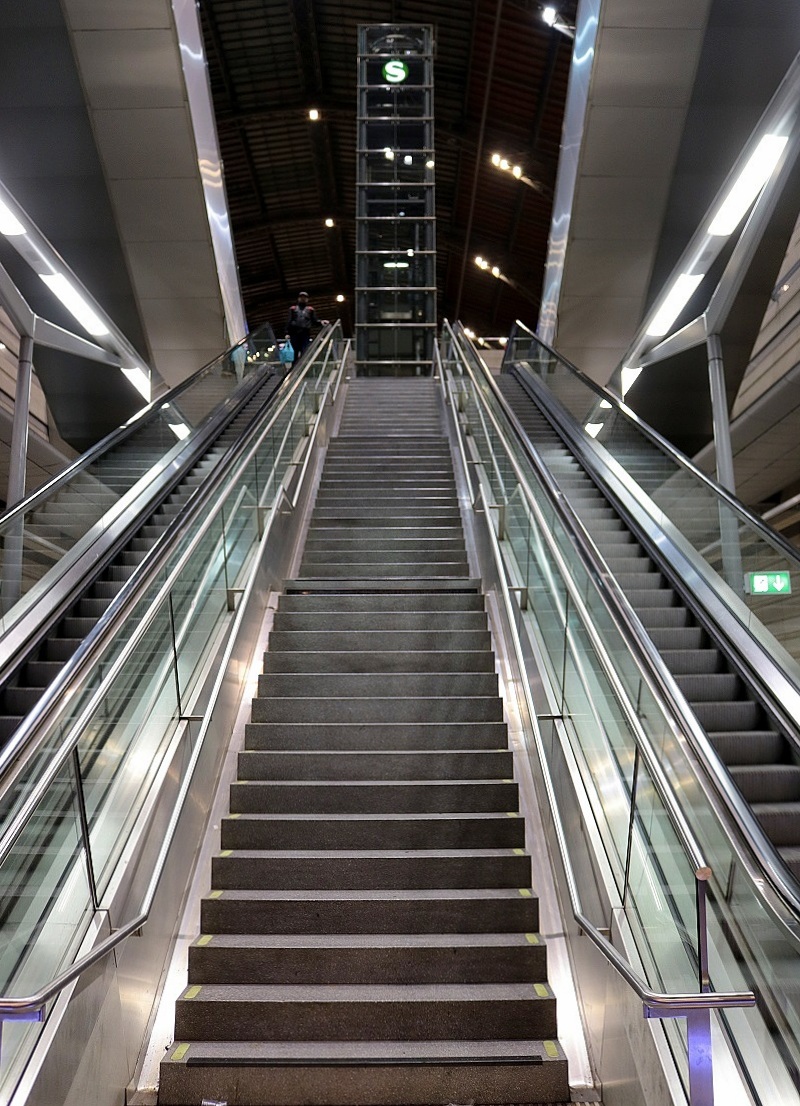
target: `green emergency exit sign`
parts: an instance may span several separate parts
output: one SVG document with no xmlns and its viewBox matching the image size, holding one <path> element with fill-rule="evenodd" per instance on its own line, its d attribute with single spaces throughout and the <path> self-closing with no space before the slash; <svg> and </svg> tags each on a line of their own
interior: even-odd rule
<svg viewBox="0 0 800 1106">
<path fill-rule="evenodd" d="M 754 595 L 782 595 L 791 593 L 790 571 L 772 571 L 770 572 L 752 572 L 745 575 L 745 586 L 747 593 Z"/>
</svg>

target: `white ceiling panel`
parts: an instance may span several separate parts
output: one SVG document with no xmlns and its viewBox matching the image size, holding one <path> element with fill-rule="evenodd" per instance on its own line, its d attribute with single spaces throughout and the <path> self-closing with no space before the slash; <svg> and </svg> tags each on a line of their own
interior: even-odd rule
<svg viewBox="0 0 800 1106">
<path fill-rule="evenodd" d="M 95 112 L 94 125 L 108 179 L 125 178 L 150 179 L 154 176 L 167 178 L 198 177 L 198 170 L 189 117 L 185 107 L 161 109 Z"/>
<path fill-rule="evenodd" d="M 166 241 L 170 242 L 208 240 L 203 196 L 199 183 L 195 178 L 160 178 L 156 179 L 118 179 L 112 182 L 112 191 L 121 233 L 128 242 Z"/>
<path fill-rule="evenodd" d="M 603 81 L 592 86 L 592 102 L 597 105 L 621 105 L 663 107 L 679 107 L 688 104 L 697 64 L 697 53 L 694 47 L 696 31 L 670 28 L 637 29 L 604 27 L 600 35 L 598 49 L 603 55 Z"/>
<path fill-rule="evenodd" d="M 130 30 L 139 28 L 164 29 L 172 26 L 169 4 L 169 0 L 68 0 L 70 22 L 73 30 L 124 29 Z"/>
<path fill-rule="evenodd" d="M 141 299 L 140 305 L 155 351 L 161 351 L 186 348 L 186 335 L 192 333 L 197 347 L 216 349 L 219 354 L 225 347 L 224 336 L 224 324 L 215 299 L 187 298 L 175 297 L 171 298 Z"/>
<path fill-rule="evenodd" d="M 592 105 L 587 114 L 586 138 L 583 146 L 581 162 L 582 171 L 588 176 L 637 177 L 661 177 L 672 172 L 677 148 L 681 136 L 683 116 L 669 107 L 632 107 Z"/>
<path fill-rule="evenodd" d="M 181 68 L 175 64 L 175 40 L 171 29 L 141 30 L 81 31 L 73 35 L 74 46 L 87 94 L 95 110 L 160 107 L 178 107 L 185 101 Z"/>
<path fill-rule="evenodd" d="M 646 240 L 657 234 L 661 224 L 661 216 L 669 188 L 669 180 L 652 178 L 645 182 L 635 179 L 596 177 L 584 177 L 582 181 L 581 198 L 574 211 L 570 227 L 572 239 L 588 238 L 604 240 Z"/>
<path fill-rule="evenodd" d="M 602 298 L 607 295 L 617 299 L 631 297 L 639 298 L 649 278 L 649 265 L 638 241 L 625 241 L 615 240 L 610 243 L 604 240 L 581 238 L 572 243 L 565 265 L 565 280 L 570 287 L 572 296 L 584 296 Z"/>
<path fill-rule="evenodd" d="M 649 28 L 689 28 L 700 29 L 704 27 L 706 19 L 706 7 L 695 0 L 671 0 L 667 3 L 647 2 L 640 0 L 604 0 L 603 9 L 603 26 L 608 27 Z"/>
<path fill-rule="evenodd" d="M 134 242 L 129 245 L 128 254 L 135 285 L 141 299 L 161 297 L 170 298 L 205 298 L 209 285 L 215 275 L 213 259 L 209 254 L 207 241 L 175 241 L 163 242 L 152 241 L 148 242 Z"/>
</svg>

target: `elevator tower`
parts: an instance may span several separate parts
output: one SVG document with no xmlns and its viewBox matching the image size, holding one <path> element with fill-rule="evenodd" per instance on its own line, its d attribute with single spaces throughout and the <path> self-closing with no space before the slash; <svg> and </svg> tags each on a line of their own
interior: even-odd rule
<svg viewBox="0 0 800 1106">
<path fill-rule="evenodd" d="M 433 28 L 428 25 L 417 26 L 386 24 L 358 27 L 358 102 L 356 284 L 356 362 L 358 375 L 418 375 L 431 373 L 436 326 L 436 287 L 433 103 Z"/>
</svg>

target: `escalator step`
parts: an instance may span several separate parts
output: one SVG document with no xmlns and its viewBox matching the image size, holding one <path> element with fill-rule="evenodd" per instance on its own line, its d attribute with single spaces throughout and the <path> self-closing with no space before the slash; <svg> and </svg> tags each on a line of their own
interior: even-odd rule
<svg viewBox="0 0 800 1106">
<path fill-rule="evenodd" d="M 712 743 L 726 765 L 745 765 L 770 763 L 779 759 L 784 754 L 785 744 L 783 739 L 776 731 L 764 730 L 749 730 L 734 732 L 717 732 L 710 735 Z"/>
<path fill-rule="evenodd" d="M 800 801 L 800 766 L 792 764 L 761 764 L 757 765 L 742 765 L 729 767 L 731 776 L 749 803 L 779 803 Z"/>
</svg>

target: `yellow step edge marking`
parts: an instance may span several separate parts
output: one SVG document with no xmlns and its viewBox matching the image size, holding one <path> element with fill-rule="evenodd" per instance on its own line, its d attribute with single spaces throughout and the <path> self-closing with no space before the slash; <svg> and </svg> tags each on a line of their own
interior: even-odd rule
<svg viewBox="0 0 800 1106">
<path fill-rule="evenodd" d="M 534 984 L 537 995 L 542 998 L 546 998 L 549 997 L 549 993 L 548 989 L 546 985 L 541 983 Z"/>
<path fill-rule="evenodd" d="M 176 1048 L 170 1058 L 173 1061 L 179 1061 L 183 1059 L 190 1046 L 188 1043 L 183 1043 Z"/>
<path fill-rule="evenodd" d="M 520 816 L 518 811 L 512 811 L 511 812 L 507 812 L 507 816 L 511 818 L 517 818 Z"/>
<path fill-rule="evenodd" d="M 200 936 L 197 942 L 197 947 L 202 947 L 207 945 L 211 942 L 213 935 L 206 934 Z"/>
<path fill-rule="evenodd" d="M 524 853 L 524 849 L 522 848 L 514 848 L 513 851 L 516 855 L 525 855 Z"/>
<path fill-rule="evenodd" d="M 241 814 L 237 812 L 238 813 L 231 813 L 227 816 L 231 819 L 239 819 L 241 816 Z"/>
<path fill-rule="evenodd" d="M 512 778 L 506 778 L 501 782 L 507 783 L 509 784 L 514 782 Z"/>
<path fill-rule="evenodd" d="M 525 936 L 529 944 L 536 945 L 539 943 L 539 938 L 538 934 L 532 933 L 526 933 Z"/>
<path fill-rule="evenodd" d="M 519 893 L 522 897 L 527 898 L 532 898 L 532 890 L 527 888 L 519 888 Z"/>
<path fill-rule="evenodd" d="M 228 850 L 223 850 L 219 855 L 224 858 L 232 855 L 233 850 L 227 849 Z"/>
<path fill-rule="evenodd" d="M 223 892 L 220 890 L 212 890 L 208 897 L 211 899 L 217 899 L 221 897 Z"/>
<path fill-rule="evenodd" d="M 559 1053 L 555 1041 L 548 1040 L 543 1042 L 544 1048 L 547 1055 L 552 1058 L 558 1058 Z"/>
<path fill-rule="evenodd" d="M 183 996 L 185 1000 L 190 1000 L 196 998 L 200 993 L 202 988 L 201 985 L 194 985 L 188 989 L 184 996 Z"/>
</svg>

